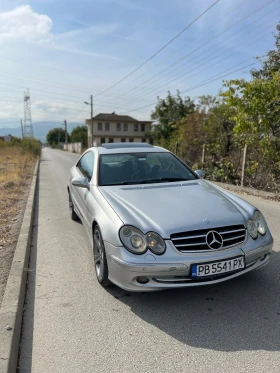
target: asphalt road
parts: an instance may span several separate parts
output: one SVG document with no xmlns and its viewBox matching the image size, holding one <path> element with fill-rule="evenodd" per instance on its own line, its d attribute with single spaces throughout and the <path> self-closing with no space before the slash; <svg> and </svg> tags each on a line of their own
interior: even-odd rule
<svg viewBox="0 0 280 373">
<path fill-rule="evenodd" d="M 173 290 L 154 293 L 127 293 L 115 287 L 105 291 L 95 279 L 91 249 L 83 226 L 69 218 L 66 186 L 69 170 L 79 156 L 73 154 L 44 148 L 42 156 L 37 207 L 34 226 L 33 243 L 19 364 L 19 373 L 51 373 L 136 372 L 193 372 L 253 372 L 280 373 L 280 203 L 250 197 L 246 198 L 264 213 L 275 240 L 274 251 L 270 264 L 264 268 L 219 285 L 190 289 Z"/>
</svg>

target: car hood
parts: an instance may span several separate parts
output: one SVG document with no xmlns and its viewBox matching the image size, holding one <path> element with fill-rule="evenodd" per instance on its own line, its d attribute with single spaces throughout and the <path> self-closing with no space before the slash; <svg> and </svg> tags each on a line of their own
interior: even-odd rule
<svg viewBox="0 0 280 373">
<path fill-rule="evenodd" d="M 99 188 L 104 197 L 118 215 L 124 224 L 132 225 L 138 228 L 144 233 L 151 231 L 155 231 L 167 240 L 171 234 L 185 231 L 226 226 L 238 224 L 245 224 L 246 220 L 249 216 L 246 207 L 251 206 L 241 199 L 223 190 L 204 180 L 192 180 L 194 181 L 139 185 L 119 186 L 104 186 Z"/>
</svg>

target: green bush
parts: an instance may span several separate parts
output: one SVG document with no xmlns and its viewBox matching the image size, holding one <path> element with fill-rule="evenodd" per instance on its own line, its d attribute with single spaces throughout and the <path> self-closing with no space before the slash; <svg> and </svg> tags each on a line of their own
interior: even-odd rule
<svg viewBox="0 0 280 373">
<path fill-rule="evenodd" d="M 25 138 L 21 140 L 21 144 L 20 145 L 22 149 L 24 152 L 28 152 L 34 155 L 35 156 L 40 156 L 41 152 L 41 143 L 35 139 Z"/>
</svg>

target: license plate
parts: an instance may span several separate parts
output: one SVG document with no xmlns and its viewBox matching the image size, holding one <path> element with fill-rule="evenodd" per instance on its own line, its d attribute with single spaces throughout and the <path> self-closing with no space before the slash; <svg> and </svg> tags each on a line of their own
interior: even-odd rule
<svg viewBox="0 0 280 373">
<path fill-rule="evenodd" d="M 239 270 L 245 268 L 245 266 L 244 257 L 238 257 L 233 259 L 203 264 L 192 265 L 192 277 L 195 278 L 204 277 L 222 274 L 230 272 Z"/>
</svg>

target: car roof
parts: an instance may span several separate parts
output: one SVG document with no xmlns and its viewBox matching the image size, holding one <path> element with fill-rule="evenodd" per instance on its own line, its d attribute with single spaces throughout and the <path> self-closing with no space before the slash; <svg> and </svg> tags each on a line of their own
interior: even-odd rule
<svg viewBox="0 0 280 373">
<path fill-rule="evenodd" d="M 153 147 L 153 146 L 147 143 L 105 143 L 100 146 L 107 149 L 130 148 L 139 148 L 137 147 L 145 148 L 149 148 Z"/>
<path fill-rule="evenodd" d="M 163 148 L 155 146 L 145 143 L 107 143 L 99 147 L 97 147 L 91 148 L 97 150 L 99 154 L 110 154 L 137 153 L 158 152 L 169 152 L 169 151 Z"/>
</svg>

